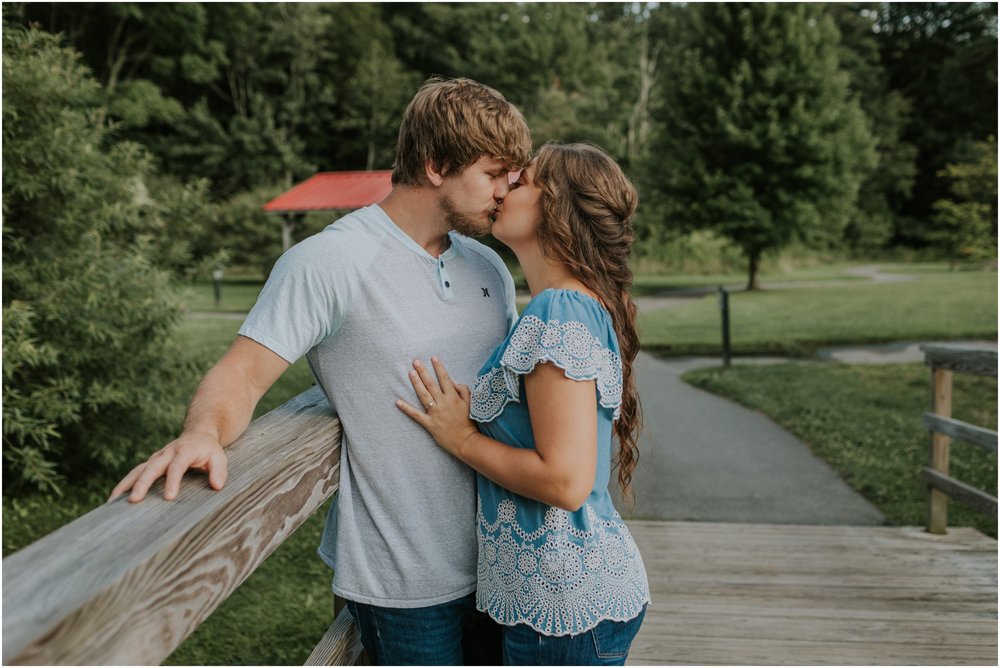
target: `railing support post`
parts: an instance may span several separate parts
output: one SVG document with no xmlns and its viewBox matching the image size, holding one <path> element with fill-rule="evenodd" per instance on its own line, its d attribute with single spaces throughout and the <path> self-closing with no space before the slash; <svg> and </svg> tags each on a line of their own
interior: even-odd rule
<svg viewBox="0 0 1000 668">
<path fill-rule="evenodd" d="M 931 411 L 941 417 L 952 417 L 952 391 L 953 371 L 943 369 L 933 369 Z M 929 487 L 927 525 L 929 533 L 942 534 L 947 533 L 948 494 L 933 487 Z M 933 430 L 930 436 L 930 468 L 948 476 L 949 471 L 950 437 Z"/>
<path fill-rule="evenodd" d="M 729 314 L 729 295 L 727 290 L 721 284 L 718 288 L 719 292 L 719 304 L 721 312 L 722 326 L 723 367 L 728 369 L 731 365 L 730 329 Z"/>
</svg>

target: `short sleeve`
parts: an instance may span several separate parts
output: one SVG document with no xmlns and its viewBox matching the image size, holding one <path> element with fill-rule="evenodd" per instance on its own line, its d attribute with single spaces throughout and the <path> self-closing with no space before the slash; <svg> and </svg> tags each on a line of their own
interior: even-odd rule
<svg viewBox="0 0 1000 668">
<path fill-rule="evenodd" d="M 622 391 L 622 366 L 618 342 L 609 316 L 596 300 L 575 291 L 565 290 L 546 290 L 528 304 L 504 345 L 503 351 L 493 366 L 478 377 L 472 397 L 471 418 L 481 422 L 489 422 L 502 412 L 507 403 L 520 401 L 520 376 L 530 374 L 538 363 L 551 363 L 562 369 L 567 377 L 574 380 L 596 380 L 600 406 L 614 411 L 613 420 L 619 417 Z"/>
<path fill-rule="evenodd" d="M 359 290 L 364 271 L 376 252 L 377 244 L 363 238 L 341 232 L 336 223 L 326 230 L 293 246 L 276 263 L 257 300 L 238 333 L 265 346 L 291 364 L 325 339 L 334 335 L 344 321 L 354 297 Z"/>
</svg>

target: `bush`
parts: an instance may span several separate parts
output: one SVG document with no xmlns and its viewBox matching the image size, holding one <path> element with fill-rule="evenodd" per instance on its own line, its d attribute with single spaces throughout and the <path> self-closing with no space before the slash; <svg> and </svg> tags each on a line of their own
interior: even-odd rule
<svg viewBox="0 0 1000 668">
<path fill-rule="evenodd" d="M 164 264 L 179 267 L 185 264 L 185 252 L 164 257 L 172 221 L 163 216 L 192 210 L 173 201 L 159 206 L 145 185 L 153 175 L 150 162 L 138 145 L 110 142 L 107 130 L 96 123 L 100 88 L 80 62 L 78 54 L 44 32 L 7 25 L 3 32 L 3 348 L 3 465 L 5 490 L 24 486 L 57 492 L 62 479 L 86 480 L 96 472 L 118 471 L 179 427 L 183 402 L 173 394 L 194 371 L 179 348 L 168 341 L 182 311 Z M 185 203 L 203 209 L 197 187 Z"/>
<path fill-rule="evenodd" d="M 202 232 L 199 249 L 205 256 L 220 250 L 225 252 L 229 265 L 251 268 L 266 277 L 282 251 L 282 216 L 262 210 L 262 204 L 283 192 L 283 188 L 276 186 L 266 186 L 238 194 L 216 205 L 212 224 Z"/>
<path fill-rule="evenodd" d="M 961 261 L 977 262 L 997 258 L 997 138 L 990 136 L 987 142 L 976 142 L 971 149 L 972 155 L 967 161 L 948 165 L 937 175 L 948 180 L 951 198 L 936 201 L 933 205 L 936 228 L 928 236 L 942 255 L 954 264 Z"/>
</svg>

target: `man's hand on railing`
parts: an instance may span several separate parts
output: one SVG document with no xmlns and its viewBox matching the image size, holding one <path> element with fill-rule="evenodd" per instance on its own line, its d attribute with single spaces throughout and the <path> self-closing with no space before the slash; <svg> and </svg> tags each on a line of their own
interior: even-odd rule
<svg viewBox="0 0 1000 668">
<path fill-rule="evenodd" d="M 227 458 L 223 448 L 216 439 L 206 435 L 195 433 L 185 433 L 149 457 L 147 461 L 135 467 L 112 490 L 109 501 L 130 490 L 129 503 L 135 503 L 144 499 L 149 489 L 157 480 L 165 475 L 164 500 L 173 501 L 178 494 L 182 477 L 188 469 L 196 469 L 208 473 L 210 486 L 216 490 L 221 489 L 226 481 L 227 473 Z"/>
<path fill-rule="evenodd" d="M 155 482 L 165 475 L 164 500 L 171 501 L 176 498 L 184 472 L 192 468 L 208 473 L 210 486 L 217 491 L 223 487 L 227 474 L 227 459 L 222 448 L 231 444 L 244 432 L 252 417 L 257 402 L 289 366 L 289 362 L 259 343 L 243 336 L 237 336 L 230 348 L 201 381 L 190 403 L 184 429 L 181 435 L 134 469 L 113 489 L 109 501 L 130 489 L 129 501 L 133 503 L 141 501 Z"/>
</svg>

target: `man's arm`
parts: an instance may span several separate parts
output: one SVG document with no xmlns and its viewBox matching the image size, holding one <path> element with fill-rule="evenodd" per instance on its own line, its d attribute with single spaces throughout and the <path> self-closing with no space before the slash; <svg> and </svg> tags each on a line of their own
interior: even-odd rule
<svg viewBox="0 0 1000 668">
<path fill-rule="evenodd" d="M 190 468 L 207 471 L 212 489 L 221 489 L 227 477 L 227 461 L 223 449 L 237 439 L 247 428 L 259 400 L 290 364 L 266 347 L 246 337 L 238 336 L 230 348 L 201 381 L 191 401 L 182 434 L 135 468 L 111 491 L 111 500 L 130 489 L 129 502 L 141 501 L 155 481 L 166 475 L 164 498 L 169 501 L 176 498 L 183 475 Z"/>
</svg>

